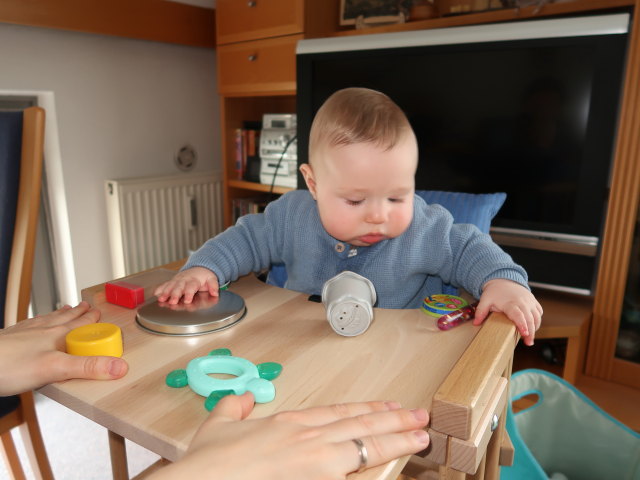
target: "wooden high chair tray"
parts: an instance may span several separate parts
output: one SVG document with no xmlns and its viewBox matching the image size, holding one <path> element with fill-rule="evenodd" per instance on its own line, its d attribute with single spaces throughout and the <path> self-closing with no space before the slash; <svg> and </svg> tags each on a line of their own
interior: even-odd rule
<svg viewBox="0 0 640 480">
<path fill-rule="evenodd" d="M 400 310 L 376 308 L 372 324 L 365 333 L 356 337 L 345 337 L 335 333 L 327 321 L 324 305 L 307 300 L 309 295 L 264 284 L 253 275 L 247 275 L 230 284 L 229 289 L 243 298 L 247 309 L 245 317 L 232 328 L 209 335 L 150 335 L 137 325 L 135 311 L 105 302 L 104 285 L 83 290 L 83 298 L 101 310 L 102 320 L 118 325 L 123 332 L 124 358 L 129 364 L 129 373 L 121 379 L 107 382 L 76 379 L 44 386 L 40 392 L 109 429 L 112 462 L 125 455 L 124 437 L 172 462 L 183 456 L 195 432 L 208 416 L 202 397 L 192 392 L 179 392 L 166 385 L 165 378 L 169 372 L 183 367 L 194 358 L 207 355 L 214 349 L 227 348 L 235 355 L 257 363 L 273 361 L 283 365 L 282 373 L 274 382 L 277 397 L 271 402 L 257 405 L 250 418 L 264 417 L 279 412 L 322 405 L 377 399 L 398 401 L 407 408 L 422 407 L 431 412 L 430 447 L 424 460 L 437 465 L 435 475 L 448 480 L 458 480 L 482 467 L 485 480 L 497 478 L 498 452 L 492 445 L 500 446 L 503 421 L 493 432 L 493 417 L 503 418 L 505 393 L 514 348 L 518 338 L 514 325 L 503 315 L 494 313 L 480 328 L 467 323 L 445 332 L 437 330 L 433 319 L 418 309 Z M 359 480 L 394 480 L 408 461 L 406 457 L 350 476 Z M 146 272 L 126 279 L 151 290 L 164 279 Z M 125 463 L 116 461 L 117 468 L 113 478 L 129 478 Z"/>
</svg>

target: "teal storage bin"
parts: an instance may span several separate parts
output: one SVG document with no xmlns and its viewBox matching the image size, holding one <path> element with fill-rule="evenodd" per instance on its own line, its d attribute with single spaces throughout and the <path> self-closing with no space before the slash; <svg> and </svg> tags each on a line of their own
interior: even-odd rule
<svg viewBox="0 0 640 480">
<path fill-rule="evenodd" d="M 640 434 L 632 430 L 605 412 L 575 387 L 556 375 L 541 370 L 529 369 L 513 373 L 510 384 L 510 397 L 506 427 L 515 450 L 513 467 L 501 467 L 501 480 L 546 480 L 550 478 L 574 480 L 640 480 Z M 512 402 L 530 394 L 537 394 L 537 400 L 534 405 L 514 414 L 511 406 Z"/>
</svg>

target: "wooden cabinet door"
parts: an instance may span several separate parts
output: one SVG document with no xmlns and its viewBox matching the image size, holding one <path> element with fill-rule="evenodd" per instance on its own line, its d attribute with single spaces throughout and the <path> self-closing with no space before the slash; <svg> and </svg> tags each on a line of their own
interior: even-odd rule
<svg viewBox="0 0 640 480">
<path fill-rule="evenodd" d="M 620 355 L 620 348 L 626 349 L 637 344 L 639 333 L 635 325 L 637 313 L 640 309 L 634 305 L 637 297 L 632 293 L 625 298 L 628 277 L 633 283 L 633 263 L 638 261 L 632 252 L 640 194 L 640 143 L 638 139 L 640 122 L 640 16 L 634 15 L 621 112 L 605 227 L 599 263 L 599 271 L 594 303 L 594 310 L 585 371 L 587 375 L 640 388 L 640 354 Z M 640 8 L 640 0 L 635 1 L 636 14 Z"/>
<path fill-rule="evenodd" d="M 218 83 L 219 93 L 224 95 L 233 94 L 253 94 L 263 92 L 295 92 L 296 86 L 296 67 L 295 48 L 298 40 L 302 39 L 302 35 L 289 36 L 220 46 L 217 50 L 218 60 Z"/>
<path fill-rule="evenodd" d="M 218 45 L 278 36 L 302 33 L 304 29 L 304 0 L 218 0 L 216 5 L 217 15 L 216 31 Z"/>
</svg>

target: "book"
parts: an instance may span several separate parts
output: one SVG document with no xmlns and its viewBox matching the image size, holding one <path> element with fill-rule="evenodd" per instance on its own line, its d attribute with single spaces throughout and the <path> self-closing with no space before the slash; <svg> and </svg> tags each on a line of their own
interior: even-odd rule
<svg viewBox="0 0 640 480">
<path fill-rule="evenodd" d="M 237 128 L 234 132 L 235 149 L 234 154 L 234 173 L 236 179 L 259 182 L 260 150 L 260 130 L 252 128 Z"/>
<path fill-rule="evenodd" d="M 263 212 L 269 202 L 273 200 L 273 197 L 269 195 L 261 195 L 261 196 L 238 198 L 234 198 L 232 201 L 232 224 L 236 223 L 237 219 L 245 215 L 259 213 Z"/>
<path fill-rule="evenodd" d="M 244 173 L 243 166 L 243 129 L 239 128 L 234 130 L 235 140 L 235 163 L 234 161 L 235 169 L 235 178 L 242 181 Z"/>
</svg>

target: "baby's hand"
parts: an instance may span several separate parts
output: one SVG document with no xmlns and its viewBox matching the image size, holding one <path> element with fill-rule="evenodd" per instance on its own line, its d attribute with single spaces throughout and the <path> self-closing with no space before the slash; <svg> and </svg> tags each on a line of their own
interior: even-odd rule
<svg viewBox="0 0 640 480">
<path fill-rule="evenodd" d="M 530 291 L 518 283 L 504 279 L 489 280 L 485 285 L 477 307 L 473 324 L 480 325 L 491 312 L 500 312 L 505 314 L 516 326 L 526 345 L 530 346 L 534 344 L 535 331 L 540 327 L 543 310 L 541 306 Z"/>
<path fill-rule="evenodd" d="M 182 296 L 184 304 L 190 304 L 193 300 L 195 294 L 200 291 L 207 291 L 211 296 L 219 296 L 219 284 L 217 276 L 207 268 L 201 267 L 193 267 L 177 273 L 171 280 L 160 285 L 155 289 L 154 293 L 158 298 L 158 302 L 165 302 L 176 305 Z"/>
</svg>

